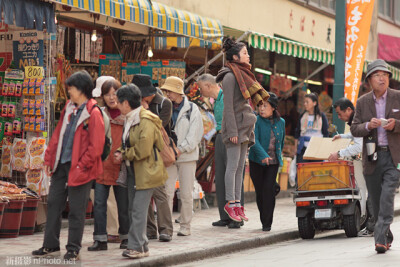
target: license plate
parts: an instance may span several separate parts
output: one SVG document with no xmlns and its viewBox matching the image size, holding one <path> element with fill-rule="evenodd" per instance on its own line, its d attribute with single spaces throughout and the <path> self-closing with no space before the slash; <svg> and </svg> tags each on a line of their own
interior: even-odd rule
<svg viewBox="0 0 400 267">
<path fill-rule="evenodd" d="M 332 210 L 330 209 L 316 209 L 315 211 L 314 218 L 316 219 L 320 219 L 331 218 L 332 214 Z"/>
</svg>

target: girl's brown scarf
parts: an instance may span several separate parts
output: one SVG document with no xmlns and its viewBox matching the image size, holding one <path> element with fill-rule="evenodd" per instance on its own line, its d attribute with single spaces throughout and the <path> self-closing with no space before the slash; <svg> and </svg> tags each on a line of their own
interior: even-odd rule
<svg viewBox="0 0 400 267">
<path fill-rule="evenodd" d="M 262 87 L 256 79 L 254 75 L 251 71 L 251 66 L 250 64 L 234 61 L 232 62 L 228 62 L 226 65 L 233 73 L 239 85 L 241 91 L 244 98 L 247 99 L 251 98 L 254 107 L 268 100 L 269 96 L 268 92 Z"/>
</svg>

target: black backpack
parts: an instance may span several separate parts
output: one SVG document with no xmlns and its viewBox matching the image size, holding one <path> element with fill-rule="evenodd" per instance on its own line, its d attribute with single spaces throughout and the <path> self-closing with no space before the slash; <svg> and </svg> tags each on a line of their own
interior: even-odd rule
<svg viewBox="0 0 400 267">
<path fill-rule="evenodd" d="M 107 159 L 108 157 L 111 152 L 112 145 L 111 128 L 110 119 L 106 113 L 96 104 L 95 106 L 99 109 L 103 117 L 104 124 L 105 128 L 105 141 L 103 149 L 103 152 L 101 156 L 102 161 L 108 160 Z"/>
</svg>

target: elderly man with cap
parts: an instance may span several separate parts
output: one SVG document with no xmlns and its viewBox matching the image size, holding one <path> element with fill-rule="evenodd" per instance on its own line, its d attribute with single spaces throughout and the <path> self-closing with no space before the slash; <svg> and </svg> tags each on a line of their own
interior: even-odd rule
<svg viewBox="0 0 400 267">
<path fill-rule="evenodd" d="M 273 214 L 275 206 L 275 202 L 276 190 L 281 189 L 276 184 L 276 177 L 280 166 L 283 166 L 282 153 L 285 136 L 285 121 L 280 116 L 277 110 L 278 104 L 278 98 L 274 93 L 270 93 L 268 100 L 258 105 L 258 114 L 255 126 L 255 144 L 250 149 L 249 155 L 250 175 L 254 185 L 256 193 L 256 200 L 260 215 L 260 219 L 263 231 L 270 231 L 273 220 Z"/>
<path fill-rule="evenodd" d="M 196 168 L 196 163 L 199 157 L 199 144 L 202 138 L 204 132 L 202 118 L 201 114 L 196 104 L 190 102 L 184 94 L 184 83 L 180 78 L 173 76 L 169 76 L 165 81 L 161 88 L 173 104 L 173 111 L 171 125 L 171 136 L 178 148 L 178 158 L 175 164 L 167 168 L 168 175 L 169 177 L 165 185 L 167 193 L 169 205 L 172 215 L 172 209 L 176 180 L 179 179 L 179 183 L 181 206 L 181 212 L 180 229 L 177 236 L 187 236 L 191 234 L 190 227 L 192 217 L 193 205 L 193 192 Z"/>
<path fill-rule="evenodd" d="M 172 240 L 173 229 L 171 213 L 169 208 L 167 196 L 164 184 L 162 186 L 155 188 L 152 196 L 155 202 L 157 208 L 157 227 L 155 222 L 154 213 L 152 203 L 150 203 L 148 212 L 147 223 L 147 235 L 149 239 L 157 239 L 157 228 L 158 225 L 159 241 L 168 242 Z M 167 131 L 171 120 L 172 112 L 172 104 L 169 99 L 159 94 L 153 85 L 150 75 L 138 74 L 132 78 L 132 83 L 139 87 L 142 95 L 142 106 L 145 107 L 153 113 L 159 116 L 162 122 L 162 125 Z"/>
<path fill-rule="evenodd" d="M 351 132 L 354 137 L 363 137 L 363 171 L 372 205 L 374 215 L 376 222 L 374 231 L 375 245 L 375 250 L 379 253 L 385 253 L 390 247 L 393 240 L 393 235 L 390 229 L 390 225 L 393 221 L 394 211 L 394 200 L 396 188 L 399 184 L 400 172 L 400 92 L 393 89 L 389 88 L 389 80 L 392 75 L 385 61 L 379 59 L 370 63 L 367 68 L 366 80 L 372 89 L 372 91 L 362 96 L 357 102 L 355 114 L 351 128 Z"/>
</svg>

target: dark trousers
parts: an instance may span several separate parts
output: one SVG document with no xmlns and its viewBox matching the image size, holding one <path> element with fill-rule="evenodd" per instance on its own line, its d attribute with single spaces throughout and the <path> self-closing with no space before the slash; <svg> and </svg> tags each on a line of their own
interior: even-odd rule
<svg viewBox="0 0 400 267">
<path fill-rule="evenodd" d="M 256 193 L 256 198 L 257 206 L 259 210 L 260 214 L 260 219 L 263 227 L 271 227 L 273 220 L 273 216 L 275 205 L 275 187 L 277 172 L 278 174 L 279 164 L 270 165 L 264 166 L 251 161 L 250 162 L 250 175 L 254 185 Z"/>
<path fill-rule="evenodd" d="M 111 185 L 107 185 L 96 183 L 95 188 L 94 213 L 94 231 L 93 236 L 95 240 L 103 242 L 107 242 L 107 202 Z M 128 189 L 118 185 L 114 185 L 113 188 L 118 210 L 118 216 L 119 228 L 118 232 L 121 240 L 127 239 L 127 236 L 129 229 L 128 202 Z"/>
<path fill-rule="evenodd" d="M 48 198 L 48 212 L 45 232 L 44 237 L 43 247 L 48 248 L 55 248 L 60 246 L 60 241 L 59 241 L 61 225 L 61 216 L 66 204 L 67 196 L 69 201 L 69 206 L 68 221 L 69 225 L 68 232 L 68 241 L 66 247 L 67 250 L 73 250 L 78 252 L 81 248 L 81 244 L 83 233 L 87 205 L 93 181 L 87 183 L 79 186 L 72 187 L 67 185 L 69 170 L 70 172 L 70 163 L 63 164 L 59 164 L 54 174 L 52 175 Z"/>
<path fill-rule="evenodd" d="M 393 237 L 390 229 L 390 225 L 393 221 L 394 213 L 394 205 L 395 191 L 399 184 L 400 172 L 396 168 L 394 164 L 389 151 L 378 151 L 378 157 L 376 167 L 374 171 L 371 175 L 364 175 L 368 190 L 369 197 L 371 198 L 373 213 L 376 221 L 374 231 L 375 244 L 385 244 L 388 242 L 392 243 Z"/>
<path fill-rule="evenodd" d="M 216 194 L 219 212 L 221 220 L 231 220 L 227 214 L 224 210 L 224 207 L 226 203 L 225 192 L 225 174 L 227 157 L 226 153 L 226 149 L 224 144 L 222 140 L 222 136 L 219 132 L 216 136 L 215 145 L 215 157 L 214 155 L 215 163 L 215 176 Z M 241 198 L 241 205 L 244 206 L 244 194 L 243 185 L 242 183 Z"/>
<path fill-rule="evenodd" d="M 166 234 L 172 236 L 173 234 L 173 228 L 171 212 L 169 206 L 167 196 L 164 185 L 153 189 L 153 198 L 155 202 L 157 209 L 157 226 L 156 225 L 153 207 L 151 201 L 148 209 L 147 228 L 147 236 L 157 236 L 157 227 L 159 234 Z"/>
</svg>

